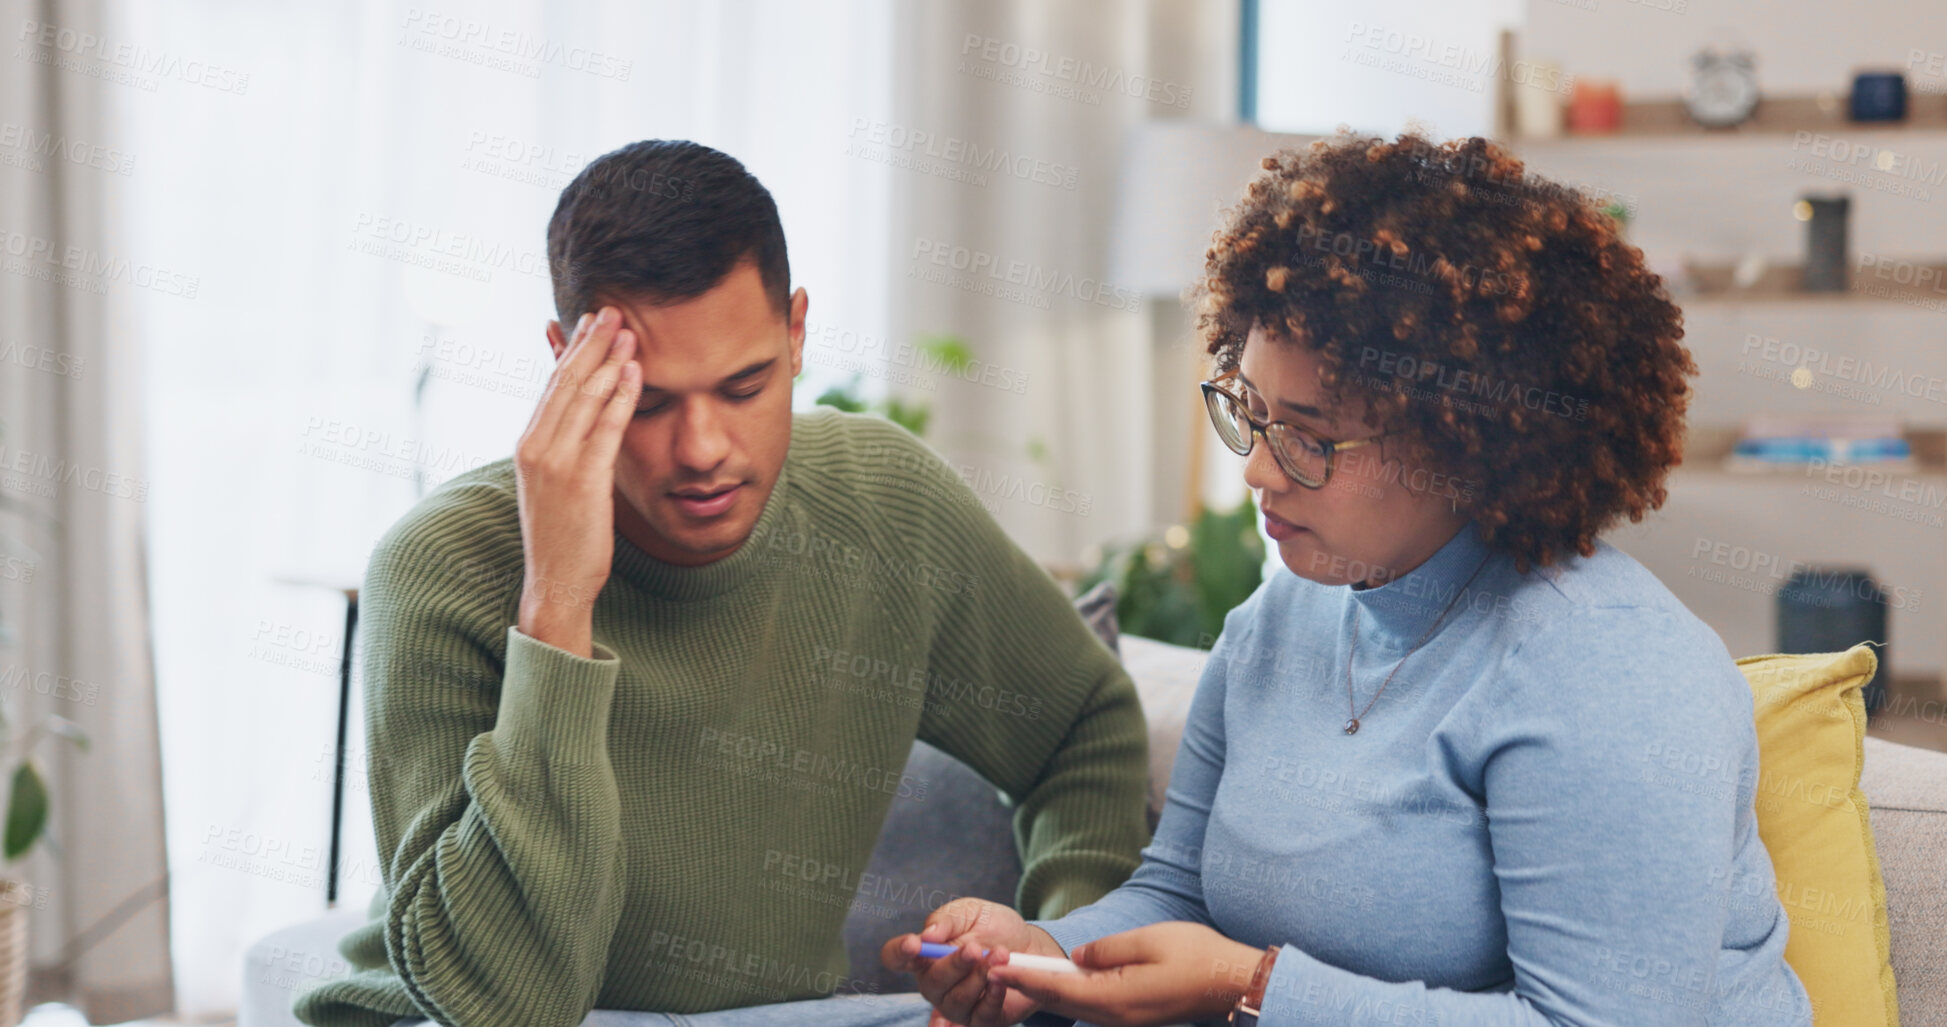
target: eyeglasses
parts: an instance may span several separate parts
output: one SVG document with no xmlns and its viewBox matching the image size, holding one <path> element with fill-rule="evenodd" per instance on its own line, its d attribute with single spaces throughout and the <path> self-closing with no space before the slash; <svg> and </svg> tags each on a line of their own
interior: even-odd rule
<svg viewBox="0 0 1947 1027">
<path fill-rule="evenodd" d="M 1219 436 L 1229 449 L 1241 456 L 1249 456 L 1258 434 L 1265 438 L 1277 463 L 1286 475 L 1301 485 L 1313 489 L 1322 488 L 1330 478 L 1338 452 L 1368 444 L 1397 433 L 1386 432 L 1363 439 L 1343 442 L 1328 441 L 1305 429 L 1282 421 L 1262 422 L 1251 416 L 1245 401 L 1221 385 L 1239 374 L 1233 370 L 1211 380 L 1200 383 L 1208 412 Z"/>
</svg>

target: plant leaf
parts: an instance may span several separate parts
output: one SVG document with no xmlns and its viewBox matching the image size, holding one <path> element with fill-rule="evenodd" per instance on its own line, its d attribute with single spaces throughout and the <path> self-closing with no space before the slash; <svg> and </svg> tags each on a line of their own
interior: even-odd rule
<svg viewBox="0 0 1947 1027">
<path fill-rule="evenodd" d="M 8 804 L 5 827 L 4 844 L 0 849 L 7 861 L 16 860 L 26 852 L 40 836 L 46 825 L 49 809 L 49 797 L 43 781 L 31 762 L 24 762 L 15 770 Z"/>
<path fill-rule="evenodd" d="M 857 385 L 856 378 L 850 386 L 834 386 L 828 389 L 815 400 L 816 405 L 828 406 L 850 413 L 859 413 L 865 411 L 867 405 L 854 394 Z"/>
<path fill-rule="evenodd" d="M 921 350 L 935 357 L 942 367 L 951 373 L 958 374 L 965 372 L 970 366 L 973 360 L 972 351 L 964 341 L 954 336 L 945 335 L 928 337 L 919 344 Z"/>
<path fill-rule="evenodd" d="M 930 406 L 922 402 L 907 403 L 895 397 L 886 402 L 884 414 L 886 418 L 900 425 L 916 436 L 923 437 L 927 429 L 931 412 Z"/>
</svg>

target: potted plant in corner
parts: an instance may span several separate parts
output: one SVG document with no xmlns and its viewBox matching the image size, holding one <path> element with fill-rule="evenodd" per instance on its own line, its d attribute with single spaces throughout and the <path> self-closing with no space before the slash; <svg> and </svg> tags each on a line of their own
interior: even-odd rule
<svg viewBox="0 0 1947 1027">
<path fill-rule="evenodd" d="M 4 833 L 0 838 L 0 854 L 9 868 L 45 835 L 51 802 L 45 781 L 33 759 L 35 747 L 48 735 L 58 736 L 85 752 L 89 739 L 79 724 L 49 713 L 15 738 L 10 738 L 3 750 L 13 763 L 5 808 Z M 21 1021 L 28 966 L 27 925 L 29 906 L 35 904 L 33 887 L 10 873 L 0 874 L 0 1024 L 13 1027 Z M 12 733 L 16 721 L 4 698 L 0 698 L 0 738 Z"/>
<path fill-rule="evenodd" d="M 28 907 L 36 902 L 34 889 L 11 872 L 12 865 L 29 851 L 46 833 L 51 803 L 44 778 L 34 760 L 35 749 L 50 735 L 64 739 L 85 753 L 89 738 L 79 725 L 61 716 L 48 714 L 14 735 L 20 720 L 15 714 L 11 695 L 0 693 L 0 767 L 8 768 L 6 801 L 0 827 L 0 859 L 9 869 L 0 870 L 0 1027 L 14 1027 L 22 1020 L 29 956 L 27 940 Z M 31 517 L 39 512 L 13 498 L 0 495 L 0 509 Z M 0 623 L 0 652 L 13 649 L 13 635 Z M 0 422 L 0 439 L 4 439 L 4 422 Z"/>
</svg>

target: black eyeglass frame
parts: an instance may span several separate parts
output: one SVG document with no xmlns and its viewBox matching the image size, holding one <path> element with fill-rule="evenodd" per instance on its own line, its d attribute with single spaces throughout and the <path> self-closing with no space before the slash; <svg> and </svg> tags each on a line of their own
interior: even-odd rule
<svg viewBox="0 0 1947 1027">
<path fill-rule="evenodd" d="M 1308 429 L 1282 421 L 1261 422 L 1251 414 L 1247 401 L 1221 385 L 1240 374 L 1234 369 L 1200 384 L 1207 412 L 1219 437 L 1231 451 L 1240 456 L 1248 456 L 1253 449 L 1258 436 L 1264 437 L 1280 470 L 1299 485 L 1312 489 L 1321 489 L 1330 481 L 1338 452 L 1369 444 L 1400 433 L 1384 432 L 1361 439 L 1339 442 L 1324 439 Z M 1323 473 L 1315 483 L 1296 468 L 1281 444 L 1272 437 L 1273 429 L 1282 432 L 1285 438 L 1295 436 L 1323 456 Z M 1221 421 L 1218 403 L 1220 398 L 1233 403 L 1250 430 L 1242 438 L 1243 449 L 1232 443 Z"/>
</svg>

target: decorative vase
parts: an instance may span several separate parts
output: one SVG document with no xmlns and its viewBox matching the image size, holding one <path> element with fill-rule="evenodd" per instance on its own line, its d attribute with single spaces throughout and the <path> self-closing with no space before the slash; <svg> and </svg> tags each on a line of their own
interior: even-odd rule
<svg viewBox="0 0 1947 1027">
<path fill-rule="evenodd" d="M 1554 139 L 1563 134 L 1563 107 L 1561 94 L 1557 88 L 1542 88 L 1541 82 L 1558 83 L 1560 78 L 1560 68 L 1551 62 L 1531 61 L 1532 72 L 1524 82 L 1517 84 L 1514 93 L 1515 124 L 1517 137 L 1532 139 Z"/>
<path fill-rule="evenodd" d="M 1620 126 L 1622 104 L 1619 85 L 1614 81 L 1577 78 L 1571 95 L 1567 112 L 1567 122 L 1570 132 L 1578 134 L 1603 134 L 1616 132 Z"/>
<path fill-rule="evenodd" d="M 1828 195 L 1805 195 L 1802 200 L 1807 229 L 1803 287 L 1805 291 L 1822 292 L 1844 292 L 1849 286 L 1847 248 L 1849 197 L 1843 194 Z"/>
<path fill-rule="evenodd" d="M 1849 110 L 1850 121 L 1858 122 L 1897 122 L 1906 119 L 1908 91 L 1904 76 L 1898 71 L 1862 72 L 1855 75 L 1850 95 Z"/>
<path fill-rule="evenodd" d="M 1863 689 L 1863 700 L 1869 718 L 1885 705 L 1889 676 L 1886 650 L 1888 609 L 1886 592 L 1864 568 L 1809 567 L 1795 572 L 1776 596 L 1776 619 L 1777 651 L 1783 653 L 1816 653 L 1841 651 L 1861 641 L 1875 641 L 1879 664 L 1873 676 Z"/>
<path fill-rule="evenodd" d="M 16 1027 L 22 1020 L 27 978 L 29 953 L 27 932 L 30 901 L 27 897 L 31 889 L 25 882 L 13 879 L 0 879 L 0 1026 Z"/>
</svg>

